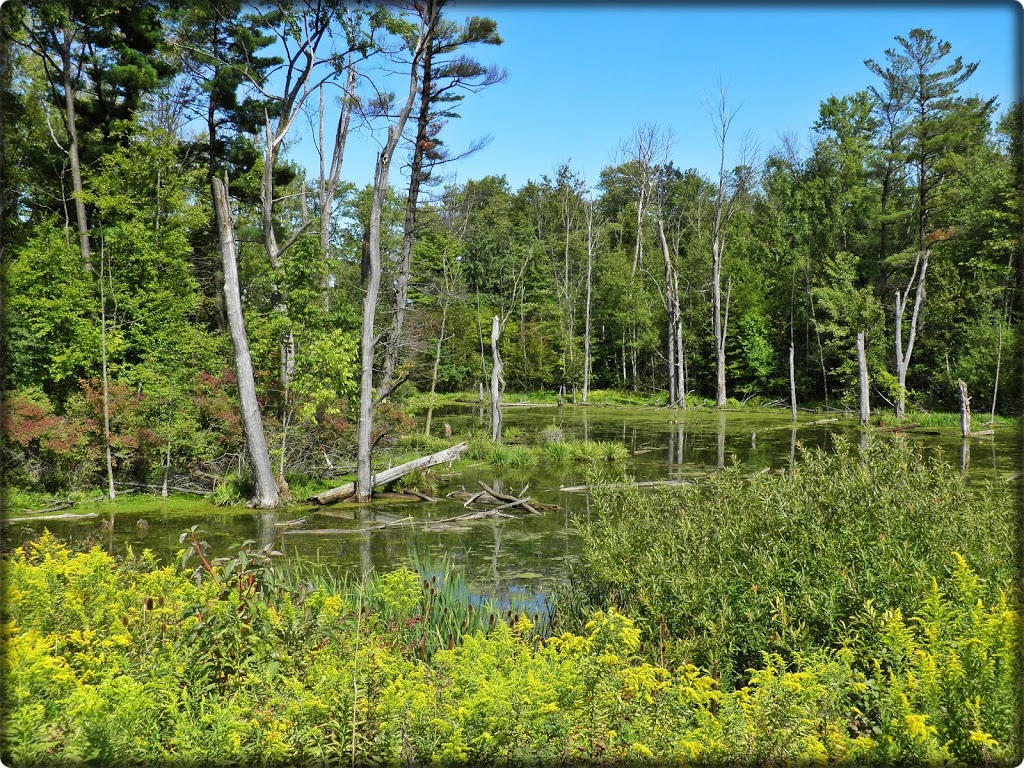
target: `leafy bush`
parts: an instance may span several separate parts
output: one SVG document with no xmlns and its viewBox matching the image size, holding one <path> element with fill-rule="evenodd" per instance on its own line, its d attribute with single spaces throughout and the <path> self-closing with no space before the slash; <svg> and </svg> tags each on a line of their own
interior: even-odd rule
<svg viewBox="0 0 1024 768">
<path fill-rule="evenodd" d="M 641 491 L 628 485 L 600 486 L 592 493 L 589 518 L 581 521 L 581 559 L 571 567 L 569 586 L 557 602 L 571 626 L 580 627 L 591 609 L 615 606 L 638 619 L 646 637 L 662 643 L 673 658 L 705 666 L 727 679 L 756 664 L 764 651 L 792 654 L 837 643 L 843 622 L 871 599 L 877 610 L 908 610 L 935 577 L 943 576 L 950 551 L 960 551 L 976 571 L 999 585 L 1016 577 L 1014 496 L 1006 483 L 979 490 L 967 487 L 960 474 L 937 457 L 925 458 L 919 449 L 901 441 L 875 441 L 856 454 L 848 444 L 839 443 L 834 454 L 811 450 L 786 474 L 763 473 L 747 478 L 736 467 L 692 485 Z"/>
</svg>

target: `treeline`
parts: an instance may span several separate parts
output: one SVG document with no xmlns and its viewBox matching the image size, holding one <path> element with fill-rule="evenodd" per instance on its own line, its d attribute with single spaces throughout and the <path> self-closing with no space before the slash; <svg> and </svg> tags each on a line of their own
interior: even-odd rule
<svg viewBox="0 0 1024 768">
<path fill-rule="evenodd" d="M 501 175 L 446 185 L 446 171 L 465 149 L 445 144 L 445 127 L 466 95 L 501 82 L 505 73 L 473 57 L 501 41 L 493 20 L 453 17 L 442 0 L 341 7 L 311 1 L 250 6 L 231 0 L 163 5 L 37 1 L 6 5 L 0 16 L 0 73 L 5 426 L 4 466 L 9 482 L 53 488 L 158 477 L 198 468 L 215 473 L 252 468 L 259 505 L 279 504 L 288 473 L 330 474 L 355 458 L 367 494 L 371 451 L 405 419 L 395 404 L 412 387 L 431 392 L 474 390 L 490 381 L 497 348 L 504 383 L 519 391 L 561 390 L 567 400 L 584 401 L 592 388 L 630 389 L 684 405 L 686 397 L 783 400 L 845 408 L 857 397 L 856 336 L 863 333 L 874 407 L 955 408 L 958 378 L 966 381 L 975 409 L 1014 414 L 1020 401 L 1018 266 L 1021 244 L 1021 107 L 967 94 L 976 63 L 965 63 L 927 30 L 914 30 L 865 70 L 865 91 L 825 99 L 807 151 L 790 142 L 762 157 L 735 138 L 726 94 L 709 108 L 723 163 L 713 178 L 676 164 L 670 128 L 639 125 L 598 179 L 584 179 L 567 164 L 513 191 Z M 345 141 L 356 130 L 373 132 L 381 147 L 373 180 L 344 181 Z M 320 167 L 302 169 L 287 154 L 307 123 Z"/>
</svg>

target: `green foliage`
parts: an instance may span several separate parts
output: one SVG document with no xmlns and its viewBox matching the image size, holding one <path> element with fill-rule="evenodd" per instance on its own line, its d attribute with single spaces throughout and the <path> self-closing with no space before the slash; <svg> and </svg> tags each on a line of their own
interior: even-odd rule
<svg viewBox="0 0 1024 768">
<path fill-rule="evenodd" d="M 543 445 L 541 451 L 546 460 L 550 461 L 557 464 L 563 464 L 572 461 L 573 457 L 573 453 L 570 443 L 558 441 L 559 442 L 548 442 Z"/>
<path fill-rule="evenodd" d="M 864 610 L 851 625 L 846 647 L 792 656 L 769 652 L 758 658 L 745 685 L 733 689 L 692 664 L 668 666 L 653 658 L 633 620 L 613 609 L 592 613 L 579 634 L 565 633 L 545 639 L 524 615 L 503 617 L 486 605 L 469 602 L 462 584 L 404 569 L 354 582 L 308 572 L 299 579 L 276 573 L 267 554 L 244 548 L 234 558 L 200 565 L 201 583 L 130 552 L 117 562 L 101 550 L 73 553 L 47 534 L 34 544 L 16 550 L 5 559 L 3 731 L 0 752 L 7 764 L 203 762 L 230 765 L 321 763 L 507 764 L 569 762 L 849 763 L 1012 763 L 1020 747 L 1016 726 L 1020 616 L 1006 592 L 993 595 L 961 557 L 948 578 L 932 584 L 907 613 Z M 202 550 L 196 530 L 184 536 Z"/>
<path fill-rule="evenodd" d="M 1012 490 L 1004 483 L 976 491 L 966 486 L 958 471 L 907 443 L 878 440 L 859 452 L 840 442 L 833 455 L 812 449 L 790 471 L 745 477 L 736 467 L 689 486 L 661 488 L 649 493 L 622 484 L 597 488 L 592 496 L 589 519 L 581 522 L 581 558 L 571 571 L 569 592 L 559 603 L 577 627 L 591 608 L 615 606 L 637 618 L 647 638 L 664 642 L 671 658 L 690 660 L 730 680 L 758 662 L 761 652 L 800 653 L 838 642 L 842 623 L 870 598 L 879 610 L 910 610 L 915 600 L 945 568 L 949 551 L 960 551 L 974 569 L 999 586 L 1020 575 L 1013 556 L 1014 524 Z"/>
</svg>

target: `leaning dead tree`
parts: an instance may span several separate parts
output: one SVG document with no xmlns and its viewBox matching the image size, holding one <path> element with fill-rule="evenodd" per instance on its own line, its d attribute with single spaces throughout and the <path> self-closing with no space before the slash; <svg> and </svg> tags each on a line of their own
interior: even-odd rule
<svg viewBox="0 0 1024 768">
<path fill-rule="evenodd" d="M 214 176 L 211 183 L 223 265 L 225 298 L 230 332 L 233 343 L 237 383 L 248 452 L 253 465 L 255 485 L 250 506 L 258 508 L 274 508 L 280 506 L 280 498 L 274 478 L 256 394 L 252 364 L 243 317 L 233 228 L 226 185 Z"/>
</svg>

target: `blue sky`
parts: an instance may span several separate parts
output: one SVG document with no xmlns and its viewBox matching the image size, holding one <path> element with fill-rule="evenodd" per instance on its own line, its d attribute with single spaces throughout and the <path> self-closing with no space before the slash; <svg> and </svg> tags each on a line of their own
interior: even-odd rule
<svg viewBox="0 0 1024 768">
<path fill-rule="evenodd" d="M 1019 94 L 1022 5 L 1008 1 L 988 3 L 853 5 L 704 4 L 574 5 L 457 3 L 448 9 L 451 16 L 485 15 L 497 20 L 503 46 L 479 46 L 470 52 L 482 62 L 507 68 L 508 81 L 467 97 L 460 107 L 461 119 L 450 121 L 443 133 L 447 145 L 456 151 L 485 135 L 493 138 L 486 148 L 446 170 L 460 182 L 490 174 L 505 175 L 513 190 L 567 161 L 592 184 L 636 125 L 654 122 L 676 134 L 672 158 L 677 166 L 716 174 L 718 150 L 710 119 L 701 105 L 701 94 L 717 98 L 719 80 L 727 87 L 729 106 L 739 108 L 730 132 L 728 161 L 737 161 L 741 135 L 750 133 L 764 153 L 779 145 L 781 134 L 792 133 L 806 148 L 820 102 L 831 95 L 844 96 L 875 83 L 876 78 L 862 63 L 868 57 L 884 63 L 886 49 L 898 45 L 893 38 L 919 26 L 930 30 L 953 45 L 952 55 L 981 64 L 962 92 L 998 98 L 1001 112 Z M 363 131 L 349 138 L 343 178 L 360 186 L 371 182 L 377 141 Z M 313 151 L 305 140 L 294 144 L 291 155 L 316 173 Z M 390 180 L 401 186 L 405 151 L 400 148 Z"/>
</svg>

